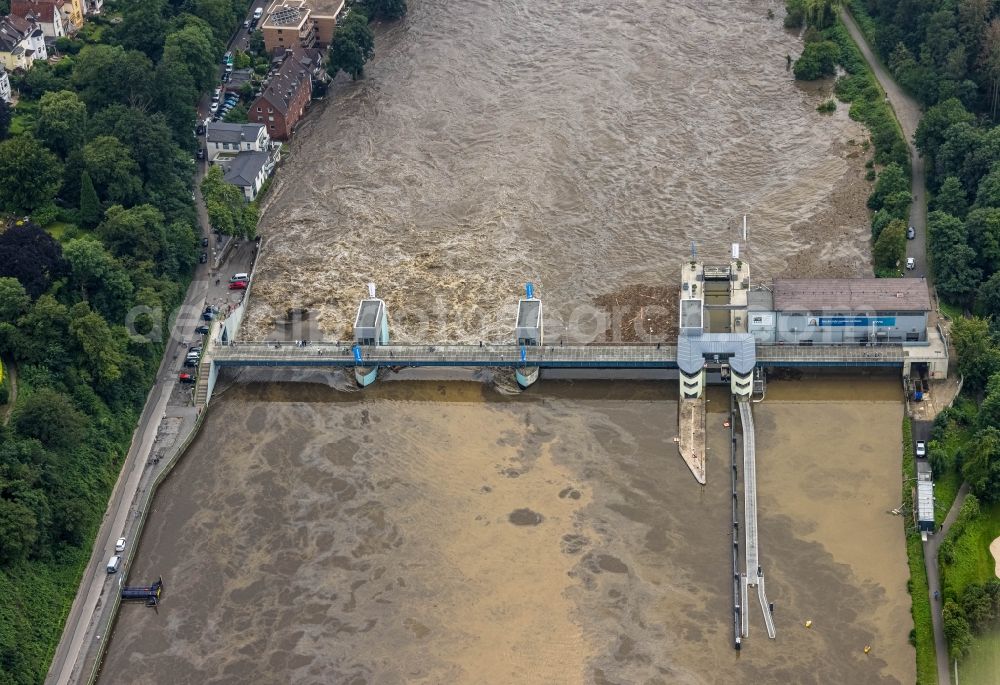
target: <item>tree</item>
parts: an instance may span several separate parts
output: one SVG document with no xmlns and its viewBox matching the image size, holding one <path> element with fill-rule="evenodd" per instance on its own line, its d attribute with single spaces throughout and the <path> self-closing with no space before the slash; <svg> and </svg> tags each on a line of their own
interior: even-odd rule
<svg viewBox="0 0 1000 685">
<path fill-rule="evenodd" d="M 86 129 L 87 107 L 73 91 L 61 90 L 61 91 L 45 93 L 39 101 L 39 114 L 36 125 L 36 136 L 63 159 L 72 151 L 83 146 Z"/>
<path fill-rule="evenodd" d="M 92 112 L 112 104 L 117 103 L 140 108 L 147 106 L 150 101 L 153 64 L 146 55 L 135 50 L 127 51 L 120 46 L 97 44 L 86 46 L 74 61 L 72 80 L 77 92 Z"/>
<path fill-rule="evenodd" d="M 87 228 L 93 228 L 100 223 L 101 217 L 101 205 L 96 191 L 89 173 L 85 170 L 81 173 L 80 207 L 80 220 L 82 225 Z"/>
<path fill-rule="evenodd" d="M 229 123 L 248 123 L 248 111 L 246 106 L 242 104 L 238 104 L 227 113 L 223 119 L 224 122 Z"/>
<path fill-rule="evenodd" d="M 367 15 L 373 19 L 386 20 L 390 21 L 402 18 L 408 11 L 406 0 L 365 0 L 363 5 Z"/>
<path fill-rule="evenodd" d="M 969 245 L 976 254 L 975 264 L 983 271 L 984 275 L 989 276 L 1000 268 L 1000 207 L 972 209 L 968 215 L 965 225 Z"/>
<path fill-rule="evenodd" d="M 241 190 L 235 186 L 224 181 L 221 169 L 216 166 L 210 168 L 202 182 L 201 190 L 206 202 L 207 211 L 212 228 L 226 235 L 234 235 L 249 239 L 255 238 L 258 213 L 255 205 L 247 204 Z"/>
<path fill-rule="evenodd" d="M 141 2 L 129 3 L 123 6 L 122 21 L 115 29 L 116 42 L 126 49 L 143 51 L 153 63 L 160 59 L 168 26 L 164 18 L 165 0 L 145 0 Z"/>
<path fill-rule="evenodd" d="M 30 298 L 22 285 L 17 279 L 10 277 L 0 277 L 0 322 L 13 323 L 25 312 L 30 304 Z"/>
<path fill-rule="evenodd" d="M 85 417 L 77 410 L 70 399 L 65 395 L 48 388 L 41 388 L 34 391 L 19 403 L 14 413 L 13 422 L 18 433 L 23 436 L 37 439 L 47 448 L 59 450 L 70 450 L 78 446 L 83 439 L 87 422 Z"/>
<path fill-rule="evenodd" d="M 0 98 L 0 141 L 4 140 L 8 137 L 10 125 L 12 119 L 10 105 L 5 101 Z"/>
<path fill-rule="evenodd" d="M 867 201 L 868 208 L 876 211 L 882 207 L 887 197 L 896 193 L 903 192 L 909 195 L 910 184 L 902 167 L 896 163 L 889 163 L 880 173 L 873 190 Z"/>
<path fill-rule="evenodd" d="M 0 277 L 9 277 L 16 278 L 32 298 L 36 298 L 46 291 L 53 280 L 64 276 L 66 269 L 59 243 L 47 233 L 35 224 L 23 223 L 12 227 L 0 234 Z"/>
<path fill-rule="evenodd" d="M 985 387 L 988 377 L 1000 370 L 1000 354 L 991 341 L 988 321 L 977 317 L 964 317 L 953 322 L 952 335 L 958 357 L 958 370 L 964 378 L 965 386 L 973 392 L 977 392 Z"/>
<path fill-rule="evenodd" d="M 996 272 L 981 284 L 978 290 L 976 301 L 976 307 L 979 313 L 984 316 L 993 317 L 995 321 L 1000 321 L 1000 272 Z"/>
<path fill-rule="evenodd" d="M 9 563 L 26 557 L 34 545 L 38 535 L 37 526 L 37 521 L 31 510 L 21 502 L 0 498 L 0 560 Z"/>
<path fill-rule="evenodd" d="M 980 207 L 1000 207 L 1000 162 L 994 164 L 988 173 L 979 180 L 975 202 L 975 206 Z"/>
<path fill-rule="evenodd" d="M 958 659 L 966 654 L 972 642 L 972 634 L 968 623 L 959 605 L 950 599 L 945 602 L 942 612 L 944 632 L 949 644 L 949 654 L 952 659 Z"/>
<path fill-rule="evenodd" d="M 157 112 L 153 114 L 119 105 L 114 105 L 103 110 L 95 116 L 90 129 L 91 136 L 113 136 L 123 145 L 127 147 L 131 156 L 138 164 L 142 180 L 147 186 L 160 187 L 169 182 L 175 174 L 173 163 L 178 154 L 171 130 L 165 117 Z M 185 129 L 190 139 L 190 112 L 185 118 Z M 190 170 L 186 168 L 182 172 L 186 182 L 190 175 Z"/>
<path fill-rule="evenodd" d="M 214 41 L 211 27 L 204 22 L 194 17 L 188 17 L 184 27 L 169 34 L 166 39 L 161 63 L 172 63 L 184 65 L 192 77 L 196 90 L 200 92 L 208 89 L 216 81 L 217 53 L 213 46 Z"/>
<path fill-rule="evenodd" d="M 970 584 L 964 590 L 961 599 L 961 607 L 972 629 L 978 631 L 986 627 L 996 616 L 996 609 L 993 598 L 986 585 Z"/>
<path fill-rule="evenodd" d="M 826 40 L 807 43 L 801 55 L 794 63 L 793 71 L 796 79 L 801 80 L 813 80 L 828 76 L 835 75 L 837 61 L 840 57 L 840 48 L 836 43 Z"/>
<path fill-rule="evenodd" d="M 963 452 L 962 475 L 969 484 L 971 492 L 984 502 L 992 503 L 1000 500 L 1000 429 L 992 425 L 978 431 L 974 436 Z"/>
<path fill-rule="evenodd" d="M 887 270 L 898 269 L 905 255 L 906 245 L 906 224 L 898 219 L 891 222 L 881 233 L 873 248 L 873 262 L 876 267 Z"/>
<path fill-rule="evenodd" d="M 27 133 L 4 141 L 0 145 L 0 186 L 3 190 L 0 194 L 0 209 L 19 214 L 29 213 L 49 203 L 59 188 L 62 169 L 58 159 L 34 138 Z"/>
<path fill-rule="evenodd" d="M 937 194 L 933 197 L 932 209 L 945 212 L 959 218 L 964 218 L 968 209 L 967 199 L 963 188 L 959 179 L 954 176 L 946 177 Z"/>
<path fill-rule="evenodd" d="M 951 98 L 929 108 L 921 119 L 914 136 L 914 141 L 921 154 L 933 160 L 938 149 L 945 139 L 945 133 L 950 126 L 961 122 L 972 124 L 975 118 L 973 114 L 967 111 L 958 99 Z M 928 167 L 933 168 L 932 162 Z"/>
<path fill-rule="evenodd" d="M 83 355 L 79 361 L 82 367 L 89 368 L 100 383 L 111 383 L 121 378 L 125 349 L 123 336 L 116 335 L 100 315 L 90 309 L 86 302 L 79 302 L 70 310 L 70 331 L 82 349 Z"/>
<path fill-rule="evenodd" d="M 154 262 L 162 255 L 165 243 L 164 215 L 151 205 L 141 205 L 128 209 L 116 205 L 106 210 L 104 222 L 98 227 L 98 232 L 111 252 L 118 257 L 127 257 L 139 262 Z"/>
<path fill-rule="evenodd" d="M 363 73 L 364 66 L 374 52 L 374 36 L 368 24 L 367 17 L 360 10 L 354 10 L 347 18 L 335 31 L 330 47 L 328 62 L 328 71 L 333 78 L 342 70 L 351 76 L 354 81 Z"/>
<path fill-rule="evenodd" d="M 827 28 L 835 22 L 837 14 L 842 4 L 842 0 L 804 0 L 804 18 L 807 25 L 819 29 Z"/>
<path fill-rule="evenodd" d="M 932 263 L 932 269 L 938 291 L 944 300 L 963 306 L 970 306 L 974 299 L 983 275 L 981 270 L 973 265 L 976 259 L 976 252 L 966 244 L 958 244 L 948 251 L 934 256 Z"/>
<path fill-rule="evenodd" d="M 84 167 L 89 173 L 100 197 L 106 201 L 126 205 L 136 204 L 142 197 L 142 185 L 138 166 L 128 149 L 114 136 L 99 136 L 83 147 L 82 154 Z"/>
</svg>

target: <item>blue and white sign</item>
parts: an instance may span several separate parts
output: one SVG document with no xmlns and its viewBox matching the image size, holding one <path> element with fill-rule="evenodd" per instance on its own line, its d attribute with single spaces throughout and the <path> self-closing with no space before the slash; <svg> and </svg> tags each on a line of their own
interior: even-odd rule
<svg viewBox="0 0 1000 685">
<path fill-rule="evenodd" d="M 896 317 L 841 316 L 833 316 L 831 317 L 810 317 L 807 322 L 809 326 L 830 327 L 892 327 L 896 325 Z"/>
</svg>

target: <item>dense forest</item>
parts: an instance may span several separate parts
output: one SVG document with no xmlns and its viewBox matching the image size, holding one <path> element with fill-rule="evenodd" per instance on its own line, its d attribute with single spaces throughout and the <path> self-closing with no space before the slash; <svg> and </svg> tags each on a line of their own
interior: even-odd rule
<svg viewBox="0 0 1000 685">
<path fill-rule="evenodd" d="M 6 397 L 18 391 L 13 408 L 0 406 L 0 683 L 35 683 L 43 680 L 140 411 L 162 355 L 166 316 L 179 305 L 198 255 L 196 215 L 191 200 L 196 142 L 193 132 L 198 95 L 213 85 L 225 42 L 246 12 L 248 0 L 143 0 L 105 6 L 104 15 L 92 16 L 74 38 L 58 38 L 59 62 L 35 64 L 29 72 L 11 75 L 21 102 L 0 112 L 0 354 L 6 373 L 0 389 Z"/>
</svg>

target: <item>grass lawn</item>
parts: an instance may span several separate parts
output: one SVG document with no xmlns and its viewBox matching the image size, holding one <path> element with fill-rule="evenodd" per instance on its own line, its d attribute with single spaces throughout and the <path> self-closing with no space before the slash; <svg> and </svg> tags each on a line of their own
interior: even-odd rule
<svg viewBox="0 0 1000 685">
<path fill-rule="evenodd" d="M 63 242 L 65 233 L 69 229 L 78 229 L 75 224 L 63 222 L 55 222 L 45 227 L 46 232 L 58 241 Z"/>
<path fill-rule="evenodd" d="M 956 320 L 962 318 L 963 312 L 961 308 L 944 302 L 939 302 L 939 308 L 942 314 L 943 314 L 952 320 Z"/>
<path fill-rule="evenodd" d="M 962 482 L 962 476 L 958 471 L 953 469 L 942 474 L 935 474 L 934 486 L 935 506 L 935 523 L 939 527 L 943 522 L 956 497 Z"/>
<path fill-rule="evenodd" d="M 960 661 L 958 666 L 959 682 L 963 685 L 996 685 L 1000 680 L 1000 624 L 988 632 L 975 638 L 968 655 Z"/>
<path fill-rule="evenodd" d="M 11 120 L 9 130 L 10 135 L 20 135 L 34 128 L 34 117 L 27 114 L 21 114 L 14 116 Z"/>
<path fill-rule="evenodd" d="M 951 563 L 941 560 L 942 592 L 945 598 L 957 600 L 967 586 L 974 583 L 981 584 L 995 576 L 995 561 L 989 550 L 989 545 L 995 538 L 1000 537 L 1000 502 L 987 506 L 983 504 L 980 516 L 966 524 L 955 539 Z"/>
</svg>

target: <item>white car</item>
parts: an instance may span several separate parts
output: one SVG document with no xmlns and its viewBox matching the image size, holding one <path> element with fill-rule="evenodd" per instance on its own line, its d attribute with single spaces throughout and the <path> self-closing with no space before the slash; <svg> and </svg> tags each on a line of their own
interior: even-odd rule
<svg viewBox="0 0 1000 685">
<path fill-rule="evenodd" d="M 926 458 L 926 445 L 925 441 L 920 440 L 916 441 L 915 454 L 917 458 Z"/>
<path fill-rule="evenodd" d="M 115 551 L 119 553 L 123 552 L 126 547 L 126 538 L 121 536 L 116 542 L 115 547 Z"/>
<path fill-rule="evenodd" d="M 907 257 L 906 262 L 906 269 L 909 270 L 913 270 L 915 267 L 915 259 L 912 257 Z"/>
</svg>

